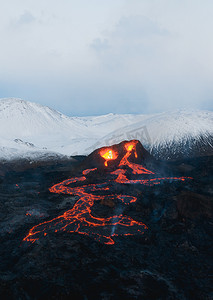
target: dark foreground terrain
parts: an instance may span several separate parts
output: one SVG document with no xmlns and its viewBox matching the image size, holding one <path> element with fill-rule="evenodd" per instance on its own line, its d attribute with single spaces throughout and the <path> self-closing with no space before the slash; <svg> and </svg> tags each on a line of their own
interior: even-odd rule
<svg viewBox="0 0 213 300">
<path fill-rule="evenodd" d="M 73 206 L 77 200 L 76 196 L 50 193 L 48 189 L 54 184 L 74 176 L 78 173 L 78 164 L 82 164 L 83 158 L 78 158 L 79 162 L 75 161 L 47 162 L 30 164 L 26 162 L 15 162 L 8 164 L 1 164 L 0 171 L 0 299 L 30 299 L 80 299 L 85 300 L 144 299 L 148 300 L 157 299 L 213 299 L 212 285 L 213 197 L 213 155 L 184 161 L 171 162 L 160 166 L 161 171 L 177 176 L 190 176 L 194 179 L 184 182 L 165 182 L 159 185 L 144 188 L 139 185 L 125 187 L 125 192 L 137 197 L 137 201 L 125 207 L 123 214 L 146 224 L 148 228 L 143 235 L 125 236 L 114 237 L 115 245 L 109 245 L 96 241 L 91 237 L 76 233 L 58 232 L 53 232 L 31 244 L 21 241 L 33 226 L 62 214 Z M 93 208 L 93 214 L 99 216 L 106 216 L 116 210 L 116 204 L 111 200 L 97 202 Z"/>
</svg>

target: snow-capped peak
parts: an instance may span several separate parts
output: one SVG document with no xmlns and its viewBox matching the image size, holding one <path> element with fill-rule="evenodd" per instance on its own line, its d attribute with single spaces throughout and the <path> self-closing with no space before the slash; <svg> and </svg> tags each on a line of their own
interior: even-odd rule
<svg viewBox="0 0 213 300">
<path fill-rule="evenodd" d="M 125 139 L 135 138 L 140 140 L 142 144 L 146 146 L 153 154 L 161 158 L 163 157 L 168 159 L 175 156 L 177 152 L 185 153 L 190 147 L 193 152 L 195 145 L 200 147 L 205 145 L 213 149 L 212 136 L 213 138 L 213 112 L 196 110 L 191 111 L 181 110 L 165 112 L 148 116 L 144 119 L 142 119 L 138 122 L 122 128 L 111 133 L 103 138 L 99 145 L 108 145 L 119 142 Z M 166 157 L 162 154 L 167 152 Z M 178 144 L 179 149 L 176 148 Z"/>
<path fill-rule="evenodd" d="M 204 149 L 204 154 L 212 150 L 213 138 L 213 112 L 207 111 L 191 111 L 181 110 L 148 115 L 115 114 L 111 113 L 106 115 L 87 117 L 69 117 L 61 113 L 46 106 L 14 98 L 0 99 L 0 157 L 11 157 L 11 152 L 13 157 L 41 151 L 54 152 L 65 155 L 88 154 L 99 147 L 115 144 L 124 140 L 137 139 L 156 157 L 166 159 L 179 157 L 180 154 L 189 155 L 199 154 L 201 149 Z"/>
<path fill-rule="evenodd" d="M 0 136 L 7 137 L 29 137 L 37 135 L 50 133 L 57 132 L 63 133 L 63 130 L 70 130 L 70 127 L 74 127 L 73 130 L 73 134 L 77 137 L 83 134 L 74 120 L 46 106 L 14 98 L 10 98 L 8 99 L 2 99 L 0 102 Z"/>
</svg>

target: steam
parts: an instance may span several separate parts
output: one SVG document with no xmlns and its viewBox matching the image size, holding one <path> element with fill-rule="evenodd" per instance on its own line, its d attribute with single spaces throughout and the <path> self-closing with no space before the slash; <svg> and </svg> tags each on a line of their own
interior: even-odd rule
<svg viewBox="0 0 213 300">
<path fill-rule="evenodd" d="M 112 227 L 111 236 L 113 236 L 115 232 L 116 228 L 118 224 L 118 216 L 123 214 L 124 209 L 123 205 L 119 204 L 120 205 L 116 206 L 115 211 L 114 209 L 115 215 L 112 220 L 112 225 L 113 223 Z"/>
</svg>

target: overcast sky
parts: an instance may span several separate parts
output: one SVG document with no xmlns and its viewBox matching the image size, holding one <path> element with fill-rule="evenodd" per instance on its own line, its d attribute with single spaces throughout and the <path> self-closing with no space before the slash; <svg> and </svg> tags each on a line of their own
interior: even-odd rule
<svg viewBox="0 0 213 300">
<path fill-rule="evenodd" d="M 0 97 L 17 97 L 47 105 L 69 115 L 94 115 L 112 112 L 117 113 L 139 113 L 156 112 L 174 109 L 185 108 L 206 109 L 213 110 L 213 0 L 51 0 L 0 0 Z"/>
</svg>

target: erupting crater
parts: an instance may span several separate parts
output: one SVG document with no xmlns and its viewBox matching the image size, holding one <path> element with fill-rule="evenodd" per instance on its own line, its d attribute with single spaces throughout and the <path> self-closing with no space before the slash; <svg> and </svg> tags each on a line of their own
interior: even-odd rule
<svg viewBox="0 0 213 300">
<path fill-rule="evenodd" d="M 89 236 L 100 242 L 107 244 L 114 244 L 114 237 L 120 235 L 131 235 L 142 234 L 149 228 L 143 223 L 123 214 L 122 206 L 130 204 L 137 201 L 136 197 L 129 195 L 115 193 L 119 190 L 119 186 L 126 185 L 138 184 L 146 186 L 152 186 L 160 183 L 165 180 L 174 181 L 185 181 L 188 177 L 157 177 L 154 172 L 146 168 L 144 164 L 144 157 L 150 157 L 149 153 L 144 149 L 140 142 L 136 140 L 131 141 L 125 141 L 120 144 L 95 150 L 86 160 L 93 168 L 86 168 L 79 177 L 70 178 L 51 187 L 49 191 L 53 193 L 74 195 L 79 197 L 74 206 L 63 214 L 55 218 L 39 224 L 31 228 L 29 232 L 23 240 L 29 242 L 33 243 L 41 237 L 46 235 L 53 231 L 57 232 L 64 231 L 71 233 L 76 233 Z M 106 218 L 94 216 L 92 209 L 96 201 L 101 201 L 105 199 L 116 199 L 120 204 L 119 209 L 114 208 L 115 214 Z M 96 182 L 91 183 L 91 178 Z M 101 171 L 103 175 L 99 177 Z"/>
</svg>

